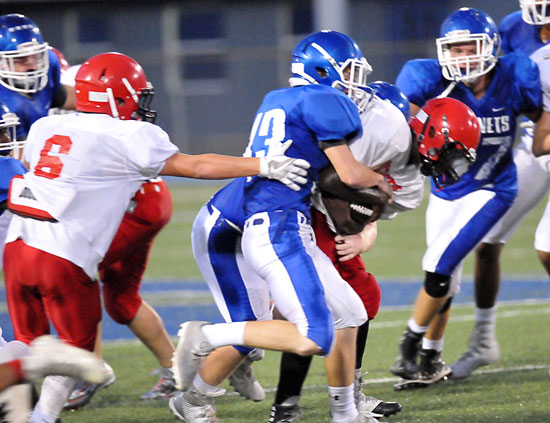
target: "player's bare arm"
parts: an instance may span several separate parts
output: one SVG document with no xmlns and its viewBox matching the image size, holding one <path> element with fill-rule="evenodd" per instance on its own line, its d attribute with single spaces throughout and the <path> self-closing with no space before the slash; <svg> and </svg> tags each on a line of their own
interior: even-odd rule
<svg viewBox="0 0 550 423">
<path fill-rule="evenodd" d="M 191 155 L 177 153 L 169 158 L 160 174 L 164 175 L 179 176 L 201 179 L 222 179 L 257 175 L 272 179 L 279 180 L 293 190 L 298 190 L 300 184 L 306 183 L 307 170 L 310 165 L 306 160 L 290 158 L 282 155 L 257 158 L 234 157 L 215 154 Z"/>
<path fill-rule="evenodd" d="M 387 194 L 390 199 L 389 203 L 393 203 L 393 193 L 391 188 L 382 175 L 366 167 L 355 159 L 347 145 L 342 144 L 332 147 L 326 148 L 324 151 L 334 167 L 341 181 L 347 185 L 354 188 L 360 188 L 377 187 Z"/>
</svg>

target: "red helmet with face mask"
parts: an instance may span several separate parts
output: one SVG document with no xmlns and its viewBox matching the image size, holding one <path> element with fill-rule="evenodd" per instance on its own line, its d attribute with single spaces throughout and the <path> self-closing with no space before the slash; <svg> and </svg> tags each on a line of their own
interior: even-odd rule
<svg viewBox="0 0 550 423">
<path fill-rule="evenodd" d="M 479 121 L 473 111 L 465 104 L 458 100 L 451 98 L 437 98 L 428 101 L 409 122 L 417 138 L 417 146 L 422 160 L 421 171 L 424 175 L 432 177 L 435 184 L 440 188 L 457 182 L 475 160 L 477 147 L 481 136 Z"/>
<path fill-rule="evenodd" d="M 147 80 L 143 69 L 134 59 L 119 53 L 112 52 L 100 54 L 89 59 L 83 63 L 75 77 L 76 107 L 78 111 L 98 113 L 103 113 L 122 120 L 141 120 L 154 122 L 156 115 L 156 111 L 151 110 L 150 106 L 154 93 L 153 87 Z"/>
</svg>

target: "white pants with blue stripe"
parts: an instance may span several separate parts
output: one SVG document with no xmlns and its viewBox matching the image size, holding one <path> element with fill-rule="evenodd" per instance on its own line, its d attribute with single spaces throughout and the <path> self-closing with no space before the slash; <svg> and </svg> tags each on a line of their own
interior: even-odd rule
<svg viewBox="0 0 550 423">
<path fill-rule="evenodd" d="M 218 210 L 209 205 L 203 206 L 194 223 L 192 234 L 193 251 L 198 264 L 212 292 L 217 305 L 226 321 L 260 320 L 270 319 L 269 294 L 283 316 L 296 325 L 302 334 L 310 338 L 328 354 L 333 340 L 333 329 L 358 326 L 366 321 L 367 316 L 360 298 L 339 275 L 326 255 L 316 246 L 313 231 L 304 216 L 297 212 L 286 213 L 284 219 L 281 213 L 261 213 L 250 218 L 247 222 L 242 241 L 244 256 L 240 249 L 241 233 L 223 218 Z"/>
<path fill-rule="evenodd" d="M 454 296 L 459 293 L 464 258 L 474 249 L 488 232 L 511 206 L 512 202 L 508 197 L 499 195 L 493 191 L 481 189 L 470 193 L 456 200 L 444 200 L 430 193 L 429 203 L 426 213 L 426 233 L 427 249 L 423 257 L 422 266 L 424 271 L 446 275 L 451 277 L 451 284 L 449 295 Z"/>
</svg>

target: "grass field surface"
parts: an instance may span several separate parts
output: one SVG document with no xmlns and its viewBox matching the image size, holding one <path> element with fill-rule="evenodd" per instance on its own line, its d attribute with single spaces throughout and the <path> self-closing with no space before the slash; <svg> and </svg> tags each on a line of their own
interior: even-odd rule
<svg viewBox="0 0 550 423">
<path fill-rule="evenodd" d="M 382 308 L 372 325 L 364 361 L 364 370 L 369 372 L 364 392 L 382 399 L 400 401 L 404 410 L 388 420 L 394 423 L 422 422 L 461 423 L 471 422 L 550 423 L 550 299 L 541 297 L 537 301 L 500 304 L 498 315 L 498 333 L 502 354 L 501 360 L 463 381 L 447 381 L 423 390 L 394 392 L 392 386 L 397 380 L 388 370 L 394 360 L 400 336 L 411 313 L 410 307 Z M 98 393 L 91 404 L 83 409 L 62 414 L 63 423 L 160 422 L 173 422 L 178 420 L 171 414 L 165 401 L 145 402 L 139 397 L 154 385 L 158 376 L 151 374 L 157 365 L 151 353 L 136 341 L 115 341 L 104 344 L 104 357 L 116 372 L 117 382 L 109 388 Z M 217 183 L 171 184 L 174 201 L 174 212 L 171 222 L 159 235 L 154 245 L 144 283 L 154 280 L 167 282 L 196 283 L 202 279 L 192 255 L 189 236 L 192 223 L 200 207 L 223 184 Z M 401 214 L 393 221 L 379 223 L 379 234 L 376 247 L 364 256 L 368 268 L 383 284 L 385 280 L 396 280 L 405 283 L 422 280 L 421 261 L 425 249 L 424 224 L 425 201 L 418 210 Z M 268 392 L 267 399 L 261 403 L 253 403 L 236 396 L 227 384 L 228 395 L 217 399 L 218 417 L 225 423 L 267 422 L 278 376 L 279 353 L 268 352 L 264 360 L 255 365 L 256 375 Z M 542 202 L 523 222 L 504 250 L 502 258 L 502 278 L 546 280 L 547 276 L 538 261 L 532 245 L 535 228 L 547 202 L 544 198 Z M 325 375 L 322 359 L 316 357 L 307 380 L 301 402 L 307 423 L 330 422 Z M 472 305 L 454 306 L 445 342 L 444 357 L 450 365 L 464 352 L 474 319 Z M 465 261 L 464 276 L 469 279 L 472 274 L 472 257 Z"/>
<path fill-rule="evenodd" d="M 476 373 L 464 381 L 446 381 L 425 389 L 394 393 L 392 386 L 397 380 L 388 370 L 394 359 L 399 338 L 411 309 L 391 309 L 382 311 L 372 325 L 364 361 L 364 370 L 368 372 L 364 392 L 382 399 L 399 401 L 403 406 L 402 412 L 386 420 L 395 423 L 429 422 L 454 423 L 472 422 L 545 423 L 550 422 L 550 393 L 548 325 L 550 321 L 550 308 L 544 302 L 500 305 L 498 316 L 498 333 L 502 354 L 500 361 Z M 104 345 L 104 356 L 116 372 L 117 382 L 109 388 L 99 392 L 92 403 L 84 409 L 62 414 L 63 423 L 159 422 L 173 422 L 178 420 L 171 414 L 165 401 L 146 402 L 138 398 L 156 382 L 156 376 L 150 374 L 156 365 L 152 355 L 142 346 L 135 342 L 115 342 Z M 267 421 L 278 377 L 279 353 L 268 352 L 263 360 L 255 364 L 255 373 L 269 394 L 263 403 L 253 403 L 235 395 L 227 384 L 223 385 L 229 393 L 216 400 L 219 418 L 226 423 L 255 423 Z M 306 382 L 301 401 L 306 423 L 330 422 L 327 390 L 322 358 L 315 358 Z M 471 306 L 459 306 L 453 310 L 444 351 L 444 358 L 451 364 L 464 350 L 474 319 Z"/>
</svg>

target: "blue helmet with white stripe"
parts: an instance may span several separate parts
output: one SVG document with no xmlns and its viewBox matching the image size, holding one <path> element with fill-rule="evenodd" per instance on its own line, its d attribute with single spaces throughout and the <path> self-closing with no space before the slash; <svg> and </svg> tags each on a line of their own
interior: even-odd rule
<svg viewBox="0 0 550 423">
<path fill-rule="evenodd" d="M 443 75 L 447 80 L 469 83 L 473 82 L 481 76 L 488 73 L 496 64 L 501 42 L 497 27 L 492 18 L 483 11 L 472 8 L 461 8 L 446 18 L 441 27 L 440 37 L 436 39 L 437 52 Z M 460 54 L 452 52 L 453 47 L 463 50 Z"/>
<path fill-rule="evenodd" d="M 34 93 L 44 88 L 48 81 L 49 60 L 48 55 L 48 44 L 44 42 L 39 28 L 32 20 L 20 14 L 10 14 L 0 16 L 0 84 L 13 91 L 25 93 Z"/>
<path fill-rule="evenodd" d="M 331 86 L 345 92 L 355 103 L 360 111 L 364 110 L 369 98 L 361 88 L 367 84 L 367 75 L 373 71 L 356 42 L 346 35 L 335 31 L 324 30 L 314 33 L 306 37 L 297 44 L 292 53 L 291 72 L 290 84 L 293 86 L 311 84 L 318 84 Z"/>
</svg>

